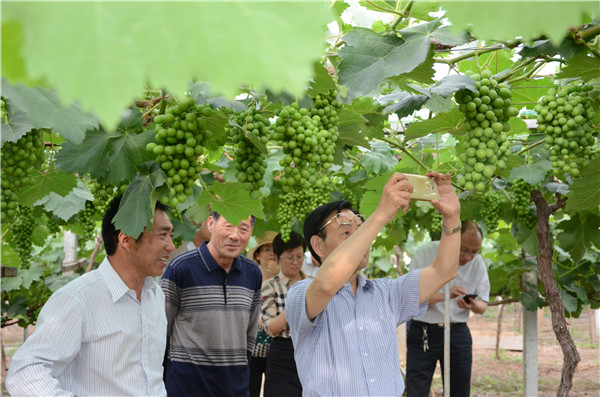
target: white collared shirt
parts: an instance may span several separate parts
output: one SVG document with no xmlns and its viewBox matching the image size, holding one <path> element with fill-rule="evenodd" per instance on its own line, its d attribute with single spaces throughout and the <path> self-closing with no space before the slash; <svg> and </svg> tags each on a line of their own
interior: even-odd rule
<svg viewBox="0 0 600 397">
<path fill-rule="evenodd" d="M 165 396 L 166 392 L 162 378 L 166 336 L 165 298 L 161 289 L 152 278 L 147 277 L 141 293 L 141 302 L 137 300 L 135 292 L 127 287 L 106 258 L 97 269 L 74 280 L 53 294 L 40 312 L 35 330 L 13 357 L 6 381 L 6 387 L 12 396 L 52 396 L 56 395 L 101 396 Z"/>
<path fill-rule="evenodd" d="M 489 302 L 490 285 L 486 266 L 481 255 L 476 254 L 473 259 L 464 265 L 458 267 L 458 272 L 456 277 L 448 283 L 449 288 L 456 286 L 461 286 L 465 288 L 468 294 L 478 294 L 477 298 Z M 417 250 L 411 261 L 411 269 L 422 269 L 428 266 L 433 262 L 439 246 L 439 241 L 435 241 L 424 245 Z M 416 320 L 433 324 L 444 322 L 444 300 L 429 306 L 428 310 L 423 316 L 415 318 Z M 467 322 L 470 314 L 470 310 L 459 308 L 456 300 L 460 298 L 450 299 L 450 322 Z M 442 288 L 439 292 L 443 292 Z"/>
</svg>

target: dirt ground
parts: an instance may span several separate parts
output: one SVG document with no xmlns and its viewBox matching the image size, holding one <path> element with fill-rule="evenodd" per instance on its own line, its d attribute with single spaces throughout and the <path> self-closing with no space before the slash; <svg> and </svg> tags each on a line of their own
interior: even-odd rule
<svg viewBox="0 0 600 397">
<path fill-rule="evenodd" d="M 499 351 L 500 360 L 496 360 L 495 345 L 499 306 L 490 306 L 484 316 L 473 317 L 468 323 L 473 336 L 473 361 L 471 387 L 472 396 L 523 396 L 522 310 L 519 304 L 506 305 L 503 316 L 501 336 L 501 346 L 506 347 Z M 589 317 L 590 313 L 586 309 L 578 319 L 567 319 L 571 333 L 581 358 L 576 370 L 570 396 L 600 396 L 600 353 L 597 336 L 592 338 L 590 330 L 591 322 Z M 560 380 L 563 358 L 562 352 L 553 333 L 549 308 L 538 314 L 538 392 L 540 397 L 555 396 Z M 443 396 L 443 386 L 440 369 L 438 365 L 432 386 L 437 396 Z"/>
<path fill-rule="evenodd" d="M 474 340 L 472 380 L 472 396 L 523 396 L 523 354 L 520 341 L 522 336 L 522 314 L 520 305 L 506 305 L 503 316 L 501 338 L 504 348 L 500 350 L 500 359 L 496 360 L 494 345 L 491 341 L 495 342 L 499 307 L 490 307 L 484 316 L 477 316 L 468 321 Z M 590 311 L 584 311 L 579 319 L 568 319 L 571 334 L 577 346 L 581 359 L 576 371 L 570 396 L 600 396 L 600 351 L 598 345 L 598 338 L 593 336 L 590 330 L 591 322 L 589 318 Z M 538 317 L 538 388 L 540 397 L 554 396 L 560 381 L 563 356 L 553 332 L 549 310 L 545 309 Z M 6 355 L 6 368 L 2 368 L 2 396 L 7 395 L 4 388 L 4 380 L 11 357 L 23 341 L 23 329 L 17 326 L 2 328 L 3 349 Z M 432 387 L 438 397 L 443 395 L 440 369 L 437 368 Z"/>
</svg>

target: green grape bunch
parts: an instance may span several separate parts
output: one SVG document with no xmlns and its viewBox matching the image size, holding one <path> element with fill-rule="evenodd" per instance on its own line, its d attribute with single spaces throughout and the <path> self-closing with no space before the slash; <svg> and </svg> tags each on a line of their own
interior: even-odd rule
<svg viewBox="0 0 600 397">
<path fill-rule="evenodd" d="M 336 143 L 339 136 L 339 118 L 338 113 L 342 105 L 337 99 L 337 92 L 333 90 L 323 94 L 317 95 L 314 99 L 314 108 L 299 108 L 297 103 L 284 107 L 277 112 L 277 119 L 271 126 L 271 139 L 283 147 L 284 158 L 279 162 L 284 169 L 281 179 L 282 189 L 285 193 L 291 192 L 295 186 L 303 188 L 314 185 L 318 187 L 329 184 L 328 169 L 333 165 Z"/>
<path fill-rule="evenodd" d="M 558 175 L 567 174 L 573 177 L 579 175 L 581 170 L 589 164 L 591 158 L 595 155 L 594 149 L 597 141 L 598 129 L 591 125 L 596 115 L 594 108 L 594 100 L 590 94 L 593 89 L 592 85 L 568 85 L 560 88 L 550 88 L 546 95 L 542 97 L 534 109 L 538 115 L 537 120 L 538 124 L 537 131 L 545 134 L 545 146 L 550 154 L 549 158 Z"/>
<path fill-rule="evenodd" d="M 6 108 L 6 104 L 3 98 L 0 98 L 0 121 L 5 124 L 8 124 L 8 112 Z"/>
<path fill-rule="evenodd" d="M 486 182 L 492 179 L 498 169 L 506 169 L 506 157 L 510 152 L 510 147 L 507 136 L 510 129 L 509 119 L 518 115 L 518 110 L 511 106 L 511 91 L 507 83 L 500 83 L 493 78 L 491 70 L 483 70 L 481 74 L 467 73 L 475 82 L 475 92 L 465 89 L 457 91 L 455 98 L 460 110 L 465 116 L 465 127 L 467 132 L 463 146 L 466 151 L 459 156 L 462 163 L 461 174 L 458 180 L 459 185 L 467 190 L 482 192 L 486 190 Z"/>
<path fill-rule="evenodd" d="M 18 205 L 16 218 L 11 228 L 12 235 L 11 242 L 19 258 L 20 268 L 28 268 L 30 263 L 32 246 L 33 246 L 32 237 L 33 230 L 35 226 L 35 222 L 33 214 L 33 210 L 30 206 Z"/>
<path fill-rule="evenodd" d="M 170 190 L 169 194 L 164 195 L 159 198 L 162 203 L 175 207 L 180 203 L 185 202 L 192 193 L 192 188 L 198 178 L 202 168 L 198 158 L 203 152 L 203 143 L 212 137 L 206 126 L 205 117 L 210 117 L 213 112 L 209 104 L 202 104 L 196 105 L 194 99 L 190 97 L 184 97 L 175 104 L 167 108 L 164 114 L 159 114 L 154 118 L 155 128 L 155 141 L 147 144 L 146 149 L 154 154 L 157 162 L 167 175 L 167 180 Z"/>
<path fill-rule="evenodd" d="M 501 207 L 506 201 L 506 196 L 498 191 L 489 190 L 485 193 L 482 198 L 481 205 L 481 214 L 483 218 L 484 224 L 487 232 L 490 233 L 494 232 L 498 228 L 499 220 L 499 216 Z"/>
<path fill-rule="evenodd" d="M 34 183 L 33 175 L 40 168 L 44 158 L 44 145 L 41 130 L 34 129 L 14 142 L 5 142 L 2 147 L 1 152 L 1 184 L 2 190 L 1 199 L 2 223 L 11 223 L 17 214 L 16 210 L 17 206 L 17 193 Z"/>
<path fill-rule="evenodd" d="M 518 179 L 512 182 L 512 188 L 514 200 L 513 201 L 513 209 L 515 210 L 517 222 L 523 224 L 531 229 L 537 224 L 537 218 L 534 207 L 530 200 L 531 192 L 535 187 L 522 179 Z"/>
<path fill-rule="evenodd" d="M 317 207 L 331 201 L 331 194 L 335 188 L 331 185 L 313 186 L 308 187 L 305 189 L 297 189 L 281 196 L 281 200 L 278 206 L 276 216 L 280 226 L 280 232 L 284 241 L 288 241 L 291 232 L 294 219 L 300 222 L 313 210 Z"/>
<path fill-rule="evenodd" d="M 234 116 L 234 121 L 238 126 L 231 129 L 230 137 L 235 148 L 233 156 L 235 163 L 236 177 L 239 182 L 244 183 L 249 183 L 252 191 L 256 191 L 265 185 L 264 176 L 267 165 L 266 160 L 266 155 L 253 143 L 252 139 L 259 141 L 265 145 L 268 143 L 270 120 L 256 111 L 256 109 L 248 109 Z"/>
<path fill-rule="evenodd" d="M 432 213 L 432 217 L 431 222 L 429 229 L 431 231 L 435 233 L 441 233 L 442 229 L 442 225 L 443 217 L 441 213 L 434 209 Z"/>
</svg>

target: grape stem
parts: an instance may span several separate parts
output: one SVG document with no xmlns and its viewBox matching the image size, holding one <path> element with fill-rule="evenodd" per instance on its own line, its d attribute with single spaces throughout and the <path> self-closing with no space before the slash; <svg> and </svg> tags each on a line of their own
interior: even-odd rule
<svg viewBox="0 0 600 397">
<path fill-rule="evenodd" d="M 394 10 L 382 7 L 376 4 L 371 1 L 368 0 L 365 2 L 373 7 L 385 12 L 394 14 L 399 16 L 403 16 L 401 11 Z"/>
<path fill-rule="evenodd" d="M 465 59 L 467 59 L 477 55 L 480 55 L 502 49 L 505 46 L 502 44 L 498 44 L 485 48 L 477 49 L 465 54 L 449 59 L 438 58 L 434 58 L 434 62 L 440 63 L 444 63 L 449 65 L 453 65 Z"/>
<path fill-rule="evenodd" d="M 165 114 L 166 109 L 167 105 L 167 97 L 168 95 L 166 89 L 163 89 L 162 92 L 163 96 L 162 94 L 160 102 L 160 107 L 159 114 Z"/>
<path fill-rule="evenodd" d="M 410 0 L 407 4 L 402 11 L 400 11 L 391 26 L 391 30 L 396 30 L 396 29 L 399 24 L 404 18 L 408 18 L 410 14 L 410 12 L 414 4 L 414 0 Z M 399 5 L 400 3 L 401 2 L 396 3 Z"/>
<path fill-rule="evenodd" d="M 7 228 L 0 238 L 0 241 L 4 240 L 3 239 L 10 230 L 10 226 L 9 228 Z"/>
<path fill-rule="evenodd" d="M 543 139 L 539 141 L 538 141 L 527 146 L 526 146 L 516 153 L 516 155 L 518 155 L 522 154 L 527 151 L 531 149 L 544 143 L 545 143 L 545 140 Z"/>
</svg>

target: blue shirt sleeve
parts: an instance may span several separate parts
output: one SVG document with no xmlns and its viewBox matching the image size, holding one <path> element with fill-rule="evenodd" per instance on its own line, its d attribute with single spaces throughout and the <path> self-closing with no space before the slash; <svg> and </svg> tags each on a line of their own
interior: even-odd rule
<svg viewBox="0 0 600 397">
<path fill-rule="evenodd" d="M 428 305 L 427 301 L 419 305 L 419 284 L 421 273 L 421 269 L 408 272 L 407 274 L 398 278 L 389 280 L 388 284 L 389 302 L 392 313 L 398 326 L 413 317 L 421 316 L 426 312 Z"/>
<path fill-rule="evenodd" d="M 285 307 L 286 319 L 290 326 L 290 332 L 293 341 L 297 341 L 305 336 L 317 327 L 321 327 L 326 308 L 311 322 L 307 316 L 305 299 L 306 295 L 306 291 L 313 279 L 306 279 L 294 284 L 290 289 L 286 298 Z"/>
</svg>

